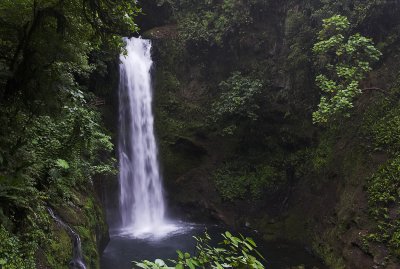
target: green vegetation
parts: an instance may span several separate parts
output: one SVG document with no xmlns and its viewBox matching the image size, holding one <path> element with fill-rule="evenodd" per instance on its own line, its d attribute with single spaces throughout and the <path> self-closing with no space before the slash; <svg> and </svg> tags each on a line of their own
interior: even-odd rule
<svg viewBox="0 0 400 269">
<path fill-rule="evenodd" d="M 264 195 L 268 195 L 272 194 L 284 184 L 283 177 L 276 169 L 268 165 L 262 165 L 253 169 L 247 168 L 245 164 L 238 162 L 230 162 L 232 163 L 227 163 L 222 167 L 215 171 L 214 178 L 217 189 L 224 199 L 232 201 L 239 199 L 255 199 L 253 200 L 261 199 Z"/>
<path fill-rule="evenodd" d="M 0 228 L 0 251 L 1 255 L 0 262 L 0 266 L 3 268 L 13 269 L 26 268 L 35 268 L 34 252 L 35 254 L 35 246 L 29 243 L 21 242 L 19 238 L 11 234 L 2 226 Z"/>
<path fill-rule="evenodd" d="M 399 248 L 400 250 L 400 226 L 398 209 L 400 205 L 399 193 L 400 185 L 400 159 L 397 157 L 380 168 L 377 173 L 374 174 L 369 181 L 368 188 L 368 192 L 369 204 L 371 212 L 371 215 L 377 223 L 376 230 L 366 236 L 368 239 L 379 243 L 383 243 L 389 246 L 393 254 L 400 258 Z"/>
<path fill-rule="evenodd" d="M 275 238 L 273 233 L 309 244 L 333 268 L 353 268 L 358 255 L 383 267 L 390 263 L 397 267 L 400 260 L 400 157 L 399 63 L 400 59 L 400 6 L 392 1 L 332 0 L 306 1 L 226 0 L 153 0 L 156 6 L 171 9 L 170 18 L 152 32 L 167 30 L 154 43 L 154 57 L 157 61 L 155 99 L 156 125 L 167 184 L 174 199 L 210 205 L 210 210 L 225 208 L 233 216 L 239 212 L 250 212 L 238 218 L 238 226 L 243 222 L 258 223 L 265 238 Z M 71 243 L 66 233 L 49 218 L 46 207 L 50 206 L 82 236 L 85 259 L 91 269 L 98 267 L 97 231 L 106 231 L 103 214 L 92 191 L 97 175 L 115 174 L 113 135 L 105 126 L 103 118 L 112 118 L 112 108 L 104 110 L 96 105 L 99 98 L 110 102 L 115 89 L 117 57 L 123 50 L 122 36 L 130 36 L 139 30 L 134 20 L 141 12 L 135 1 L 87 0 L 2 0 L 0 7 L 0 268 L 64 267 L 70 256 Z M 233 237 L 226 232 L 221 248 L 210 247 L 210 237 L 198 238 L 198 251 L 194 256 L 179 252 L 177 260 L 170 264 L 177 269 L 201 267 L 242 267 L 263 268 L 251 252 L 255 246 L 250 239 Z M 144 269 L 171 267 L 159 260 L 154 263 L 146 261 L 135 264 Z"/>
<path fill-rule="evenodd" d="M 251 23 L 250 10 L 251 4 L 233 0 L 225 0 L 221 1 L 201 1 L 197 2 L 189 1 L 171 1 L 174 8 L 178 12 L 177 19 L 179 21 L 180 35 L 183 41 L 197 46 L 201 45 L 214 46 L 212 45 L 222 46 L 224 41 L 228 36 L 236 34 L 240 26 Z"/>
<path fill-rule="evenodd" d="M 249 77 L 242 76 L 240 72 L 234 72 L 227 80 L 220 83 L 219 87 L 222 93 L 217 101 L 213 103 L 212 110 L 212 121 L 222 127 L 222 133 L 232 135 L 234 131 L 238 128 L 238 125 L 249 120 L 253 122 L 257 120 L 260 108 L 257 102 L 258 98 L 259 98 L 263 88 L 263 84 L 260 80 Z"/>
<path fill-rule="evenodd" d="M 372 243 L 384 244 L 390 251 L 390 255 L 400 258 L 400 240 L 399 235 L 400 231 L 399 214 L 400 202 L 399 198 L 400 180 L 400 161 L 398 156 L 400 148 L 399 131 L 399 105 L 390 99 L 376 103 L 378 104 L 368 113 L 364 125 L 364 131 L 368 136 L 371 141 L 371 151 L 376 152 L 382 151 L 387 152 L 388 160 L 381 165 L 371 177 L 367 180 L 367 188 L 369 212 L 371 217 L 374 221 L 373 227 L 365 237 L 365 246 L 368 252 Z"/>
<path fill-rule="evenodd" d="M 192 199 L 183 193 L 184 201 L 211 200 L 210 204 L 238 218 L 240 222 L 258 223 L 266 238 L 275 238 L 274 233 L 307 242 L 333 268 L 354 268 L 359 251 L 367 263 L 372 256 L 377 265 L 398 264 L 396 243 L 397 233 L 398 201 L 387 201 L 384 205 L 375 201 L 379 195 L 398 198 L 398 188 L 394 166 L 398 153 L 398 87 L 399 36 L 400 22 L 398 18 L 399 6 L 390 1 L 327 1 L 287 1 L 284 5 L 275 1 L 160 1 L 172 8 L 170 22 L 177 24 L 177 34 L 172 40 L 161 40 L 162 45 L 182 41 L 178 50 L 171 50 L 175 60 L 171 65 L 164 54 L 161 58 L 161 66 L 170 72 L 165 80 L 171 89 L 160 88 L 162 94 L 156 93 L 156 98 L 164 100 L 167 92 L 172 105 L 161 109 L 162 122 L 177 127 L 163 130 L 162 134 L 172 146 L 182 137 L 205 149 L 206 154 L 183 167 L 175 164 L 185 163 L 197 153 L 174 154 L 174 167 L 166 166 L 177 173 L 170 179 L 177 189 L 187 187 L 200 191 Z M 200 107 L 197 114 L 177 111 L 182 107 Z M 364 234 L 383 235 L 377 239 L 363 240 L 370 246 L 366 248 L 362 242 Z M 375 208 L 387 210 L 389 218 L 382 214 L 377 217 L 371 214 Z M 278 215 L 267 212 L 273 208 L 282 209 Z M 214 198 L 208 188 L 215 188 L 218 196 Z M 366 268 L 374 266 L 366 263 L 359 268 Z M 253 210 L 262 214 L 255 218 Z M 380 260 L 388 253 L 393 253 L 386 259 Z M 174 67 L 179 58 L 180 68 Z M 179 120 L 171 122 L 170 117 Z"/>
<path fill-rule="evenodd" d="M 61 250 L 70 249 L 69 240 L 67 245 L 60 246 L 55 242 L 57 234 L 47 233 L 52 225 L 45 207 L 51 205 L 63 212 L 65 207 L 79 208 L 85 199 L 80 194 L 91 195 L 94 174 L 114 173 L 114 161 L 110 153 L 113 149 L 110 135 L 103 125 L 100 112 L 94 104 L 100 94 L 107 94 L 97 89 L 93 81 L 106 75 L 108 65 L 121 51 L 122 37 L 138 29 L 133 20 L 140 10 L 133 1 L 86 0 L 82 1 L 49 1 L 7 0 L 0 2 L 0 123 L 2 127 L 0 131 L 0 213 L 2 254 L 0 258 L 3 268 L 34 268 L 39 249 L 52 252 L 53 256 L 39 262 L 58 268 L 65 266 L 64 259 L 57 259 L 57 255 L 63 256 Z M 80 219 L 95 232 L 93 223 L 79 217 L 76 210 L 69 220 Z M 91 222 L 102 222 L 102 216 L 97 215 L 97 219 Z"/>
<path fill-rule="evenodd" d="M 212 246 L 210 237 L 207 233 L 202 237 L 195 237 L 197 242 L 196 247 L 196 252 L 193 256 L 189 253 L 184 253 L 178 250 L 177 252 L 178 256 L 178 260 L 171 260 L 172 266 L 167 265 L 163 260 L 158 259 L 154 262 L 147 261 L 135 262 L 135 263 L 138 268 L 149 269 L 166 269 L 171 268 L 180 269 L 189 268 L 187 269 L 204 268 L 214 268 L 218 269 L 227 268 L 242 268 L 263 269 L 264 267 L 258 259 L 264 259 L 256 249 L 256 243 L 250 238 L 241 236 L 237 237 L 226 231 L 222 236 L 223 240 L 218 247 Z"/>
<path fill-rule="evenodd" d="M 313 121 L 316 123 L 325 123 L 331 118 L 343 114 L 349 117 L 348 110 L 353 107 L 354 98 L 362 93 L 362 89 L 360 89 L 360 82 L 372 69 L 371 64 L 379 60 L 381 53 L 374 46 L 372 40 L 359 34 L 349 35 L 350 22 L 346 17 L 337 15 L 323 21 L 323 28 L 318 35 L 318 41 L 314 46 L 313 51 L 318 57 L 318 64 L 323 67 L 324 73 L 316 76 L 316 83 L 323 95 L 318 106 L 318 110 L 313 114 Z"/>
</svg>

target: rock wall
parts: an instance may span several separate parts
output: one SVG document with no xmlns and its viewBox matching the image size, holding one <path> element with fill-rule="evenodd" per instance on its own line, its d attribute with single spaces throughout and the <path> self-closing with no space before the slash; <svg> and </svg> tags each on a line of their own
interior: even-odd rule
<svg viewBox="0 0 400 269">
<path fill-rule="evenodd" d="M 390 112 L 375 113 L 382 102 L 389 102 L 394 108 L 398 102 L 388 101 L 386 97 L 374 92 L 367 93 L 357 101 L 356 108 L 350 121 L 345 119 L 330 126 L 320 128 L 311 124 L 311 113 L 318 102 L 318 92 L 314 85 L 315 71 L 312 62 L 311 48 L 322 18 L 334 12 L 348 15 L 354 24 L 355 30 L 373 38 L 385 55 L 367 80 L 362 83 L 367 86 L 374 85 L 387 89 L 396 88 L 398 78 L 395 60 L 400 55 L 397 47 L 399 40 L 396 33 L 399 22 L 390 3 L 371 6 L 367 3 L 350 6 L 333 2 L 325 5 L 310 2 L 288 1 L 284 4 L 266 1 L 255 5 L 251 12 L 252 22 L 243 26 L 233 35 L 226 36 L 222 45 L 188 42 L 182 39 L 182 17 L 170 15 L 148 24 L 154 28 L 144 27 L 143 37 L 152 39 L 154 44 L 155 74 L 155 97 L 156 123 L 160 147 L 160 158 L 164 171 L 166 186 L 171 204 L 193 219 L 215 219 L 236 227 L 249 226 L 261 231 L 266 240 L 281 238 L 293 240 L 309 246 L 332 268 L 400 268 L 395 243 L 385 243 L 385 239 L 372 240 L 370 235 L 375 232 L 380 221 L 371 215 L 371 177 L 392 158 L 387 149 L 374 150 L 371 119 L 377 122 Z M 268 85 L 263 91 L 261 115 L 255 125 L 245 126 L 233 135 L 224 137 L 210 121 L 211 104 L 220 96 L 219 84 L 236 71 L 254 74 Z M 279 179 L 256 200 L 248 196 L 232 200 L 224 199 L 216 186 L 215 173 L 226 164 L 234 161 L 250 167 L 267 164 L 274 168 Z M 149 18 L 160 18 L 159 13 L 163 6 L 144 9 Z M 389 229 L 388 236 L 394 238 L 395 231 Z M 355 7 L 362 4 L 365 14 Z M 164 2 L 165 9 L 172 10 L 171 6 Z M 397 208 L 394 204 L 390 210 Z"/>
</svg>

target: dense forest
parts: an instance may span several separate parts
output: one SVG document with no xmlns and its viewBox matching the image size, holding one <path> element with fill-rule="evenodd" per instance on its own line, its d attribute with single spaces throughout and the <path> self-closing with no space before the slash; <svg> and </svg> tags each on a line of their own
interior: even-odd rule
<svg viewBox="0 0 400 269">
<path fill-rule="evenodd" d="M 152 40 L 155 127 L 166 194 L 171 208 L 189 220 L 221 222 L 233 230 L 247 227 L 259 232 L 258 241 L 288 240 L 305 246 L 330 269 L 400 268 L 400 68 L 400 0 L 285 0 L 141 0 L 1 0 L 0 7 L 0 268 L 66 268 L 74 254 L 71 233 L 54 219 L 52 211 L 81 237 L 84 258 L 87 268 L 100 268 L 100 257 L 109 239 L 105 212 L 110 202 L 106 199 L 115 188 L 118 176 L 117 143 L 119 56 L 127 54 L 123 37 L 141 37 Z M 179 252 L 175 268 L 263 268 L 260 262 L 250 254 L 255 245 L 252 239 L 224 233 L 225 251 L 208 245 L 209 236 L 198 238 L 199 253 L 195 258 Z M 135 264 L 142 268 L 167 268 L 166 264 L 160 260 Z"/>
<path fill-rule="evenodd" d="M 1 132 L 0 167 L 0 217 L 1 221 L 0 240 L 0 265 L 6 268 L 35 268 L 43 263 L 50 268 L 65 268 L 71 255 L 70 240 L 67 233 L 54 225 L 46 207 L 63 208 L 64 218 L 74 225 L 83 238 L 89 260 L 96 266 L 98 253 L 95 240 L 96 234 L 104 233 L 105 225 L 103 214 L 92 193 L 94 175 L 101 173 L 114 173 L 115 167 L 111 152 L 113 148 L 110 135 L 102 123 L 100 111 L 96 108 L 96 100 L 110 90 L 100 81 L 107 78 L 107 65 L 120 53 L 123 44 L 121 37 L 138 30 L 133 20 L 140 10 L 132 1 L 97 1 L 8 0 L 0 2 L 0 85 Z"/>
</svg>

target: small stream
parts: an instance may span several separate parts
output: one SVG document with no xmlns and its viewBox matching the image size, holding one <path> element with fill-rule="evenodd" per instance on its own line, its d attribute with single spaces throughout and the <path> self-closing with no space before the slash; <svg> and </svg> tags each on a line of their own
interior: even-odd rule
<svg viewBox="0 0 400 269">
<path fill-rule="evenodd" d="M 48 211 L 51 217 L 64 229 L 65 229 L 71 238 L 73 242 L 73 255 L 72 259 L 69 264 L 69 268 L 72 269 L 86 269 L 86 265 L 85 265 L 82 252 L 81 241 L 80 237 L 73 229 L 57 216 L 51 208 L 47 208 Z"/>
</svg>

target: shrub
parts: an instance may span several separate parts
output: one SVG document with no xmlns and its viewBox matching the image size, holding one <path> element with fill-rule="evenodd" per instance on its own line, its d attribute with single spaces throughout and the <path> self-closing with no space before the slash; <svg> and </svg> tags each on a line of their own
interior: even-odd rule
<svg viewBox="0 0 400 269">
<path fill-rule="evenodd" d="M 389 161 L 380 168 L 370 179 L 367 186 L 368 200 L 371 216 L 375 219 L 376 226 L 374 230 L 366 237 L 371 241 L 382 243 L 388 246 L 392 253 L 400 257 L 399 249 L 400 245 L 400 229 L 399 212 L 398 211 L 400 207 L 400 157 L 396 157 L 395 159 Z"/>
<path fill-rule="evenodd" d="M 283 184 L 282 175 L 273 167 L 269 165 L 262 165 L 255 168 L 247 167 L 243 164 L 233 162 L 224 164 L 222 167 L 216 170 L 213 176 L 216 184 L 217 189 L 223 199 L 231 201 L 238 199 L 243 199 L 249 197 L 254 200 L 261 199 L 264 193 L 273 193 Z"/>
<path fill-rule="evenodd" d="M 248 76 L 244 76 L 239 72 L 234 72 L 227 80 L 220 83 L 219 87 L 222 93 L 216 102 L 213 103 L 212 108 L 212 120 L 223 128 L 222 130 L 223 134 L 232 134 L 243 121 L 248 121 L 253 122 L 257 120 L 260 107 L 257 101 L 264 85 L 260 80 L 252 78 Z"/>
<path fill-rule="evenodd" d="M 0 254 L 1 252 L 0 261 L 0 268 L 7 269 L 32 269 L 36 267 L 35 264 L 34 255 L 36 247 L 34 243 L 28 242 L 23 242 L 16 236 L 9 233 L 1 224 L 0 229 Z"/>
</svg>

